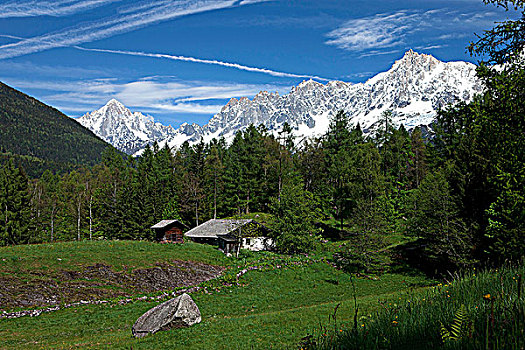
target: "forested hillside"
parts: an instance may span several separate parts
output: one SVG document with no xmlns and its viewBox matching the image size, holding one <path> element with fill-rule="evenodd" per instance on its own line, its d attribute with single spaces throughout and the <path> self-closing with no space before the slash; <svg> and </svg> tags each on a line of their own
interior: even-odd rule
<svg viewBox="0 0 525 350">
<path fill-rule="evenodd" d="M 0 162 L 5 163 L 8 157 L 14 157 L 24 168 L 30 177 L 38 177 L 46 170 L 63 173 L 74 169 L 79 166 L 93 165 L 100 161 L 102 152 L 109 145 L 97 137 L 90 131 L 57 110 L 0 82 Z"/>
</svg>

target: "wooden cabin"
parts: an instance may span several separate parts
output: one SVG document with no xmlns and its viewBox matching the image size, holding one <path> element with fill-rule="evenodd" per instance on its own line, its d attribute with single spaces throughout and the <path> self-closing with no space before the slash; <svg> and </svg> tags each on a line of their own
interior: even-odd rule
<svg viewBox="0 0 525 350">
<path fill-rule="evenodd" d="M 183 230 L 187 228 L 184 224 L 177 220 L 162 220 L 156 224 L 151 227 L 155 232 L 156 240 L 162 243 L 184 243 L 184 239 Z"/>
<path fill-rule="evenodd" d="M 218 246 L 220 250 L 227 254 L 235 253 L 240 249 L 247 249 L 256 251 L 263 250 L 269 250 L 273 249 L 273 243 L 272 239 L 267 237 L 268 229 L 263 225 L 251 219 L 212 219 L 186 232 L 185 236 L 198 243 L 204 243 Z"/>
</svg>

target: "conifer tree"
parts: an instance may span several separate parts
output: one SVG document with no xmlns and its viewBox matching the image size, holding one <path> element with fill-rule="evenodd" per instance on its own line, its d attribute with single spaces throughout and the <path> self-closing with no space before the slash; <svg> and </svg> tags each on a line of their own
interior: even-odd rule
<svg viewBox="0 0 525 350">
<path fill-rule="evenodd" d="M 28 184 L 28 179 L 23 169 L 16 167 L 12 159 L 9 160 L 0 170 L 0 245 L 11 245 L 28 243 L 30 239 L 31 210 L 30 203 L 31 197 Z"/>
<path fill-rule="evenodd" d="M 352 152 L 352 146 L 350 128 L 350 117 L 343 111 L 339 111 L 330 122 L 328 131 L 324 138 L 323 145 L 325 152 L 325 165 L 327 180 L 330 188 L 331 202 L 334 217 L 340 222 L 341 229 L 343 229 L 344 218 L 348 216 L 351 205 L 350 192 L 350 177 L 351 170 L 350 168 Z"/>
<path fill-rule="evenodd" d="M 312 194 L 304 190 L 301 182 L 299 176 L 294 176 L 286 181 L 283 185 L 280 202 L 276 196 L 273 201 L 272 212 L 275 218 L 274 229 L 274 237 L 277 248 L 282 252 L 287 253 L 294 253 L 307 252 L 312 250 L 317 246 L 316 229 L 314 224 L 319 218 L 320 213 L 317 208 Z"/>
<path fill-rule="evenodd" d="M 208 203 L 210 204 L 211 210 L 210 217 L 217 220 L 217 214 L 221 212 L 221 201 L 223 190 L 223 178 L 224 166 L 217 145 L 212 145 L 210 148 L 209 153 L 205 161 L 205 172 L 204 176 L 208 195 Z"/>
</svg>

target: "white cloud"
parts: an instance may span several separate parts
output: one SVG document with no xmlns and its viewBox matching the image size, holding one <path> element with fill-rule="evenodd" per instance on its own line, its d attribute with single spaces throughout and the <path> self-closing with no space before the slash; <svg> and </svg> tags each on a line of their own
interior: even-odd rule
<svg viewBox="0 0 525 350">
<path fill-rule="evenodd" d="M 20 89 L 34 89 L 37 85 L 39 90 L 44 92 L 37 97 L 43 101 L 54 106 L 59 106 L 66 112 L 78 116 L 95 109 L 99 108 L 112 98 L 117 99 L 133 110 L 155 114 L 185 113 L 190 114 L 216 114 L 228 99 L 234 97 L 252 97 L 262 90 L 284 93 L 289 91 L 291 87 L 282 85 L 248 84 L 243 84 L 216 82 L 212 83 L 199 81 L 177 81 L 171 77 L 148 77 L 136 81 L 126 82 L 120 82 L 113 79 L 102 79 L 75 81 L 6 80 L 8 84 Z"/>
<path fill-rule="evenodd" d="M 122 0 L 92 0 L 76 1 L 72 0 L 42 1 L 28 1 L 18 0 L 1 4 L 0 5 L 0 18 L 19 17 L 52 16 L 56 17 L 69 15 L 80 12 L 107 5 L 111 3 L 120 1 Z"/>
<path fill-rule="evenodd" d="M 159 111 L 168 112 L 182 113 L 193 114 L 208 114 L 212 115 L 219 112 L 223 105 L 211 104 L 213 105 L 206 105 L 194 103 L 178 103 L 174 104 L 155 104 L 145 108 L 141 110 L 146 113 L 154 113 Z"/>
<path fill-rule="evenodd" d="M 156 53 L 149 53 L 133 51 L 112 50 L 102 49 L 91 49 L 75 46 L 77 49 L 96 52 L 117 54 L 134 56 L 169 59 L 172 60 L 215 65 L 246 71 L 271 75 L 271 76 L 293 78 L 308 78 L 325 81 L 328 81 L 329 79 L 311 75 L 299 74 L 277 71 L 265 68 L 254 67 L 228 62 L 217 60 L 204 59 L 186 56 L 162 54 Z"/>
<path fill-rule="evenodd" d="M 325 43 L 336 46 L 343 49 L 350 50 L 361 51 L 369 49 L 375 49 L 392 47 L 403 43 L 404 36 L 408 31 L 413 30 L 415 24 L 421 20 L 421 14 L 417 13 L 410 13 L 406 11 L 401 11 L 391 14 L 378 14 L 374 16 L 358 19 L 349 20 L 338 28 L 330 32 L 327 36 L 332 39 Z"/>
<path fill-rule="evenodd" d="M 325 43 L 349 51 L 361 52 L 360 57 L 364 57 L 395 52 L 406 48 L 434 49 L 441 48 L 447 45 L 447 40 L 461 38 L 469 36 L 480 27 L 487 27 L 497 14 L 493 12 L 481 12 L 460 13 L 454 10 L 439 9 L 425 11 L 415 10 L 404 10 L 393 13 L 385 13 L 367 17 L 349 20 L 327 34 L 328 39 Z M 424 36 L 428 42 L 421 42 L 421 38 L 416 35 L 424 30 L 429 33 Z M 399 49 L 394 52 L 393 48 Z"/>
<path fill-rule="evenodd" d="M 378 50 L 372 50 L 365 53 L 363 53 L 358 57 L 361 58 L 370 57 L 374 56 L 391 54 L 400 52 L 398 51 L 400 50 L 390 50 L 386 51 Z"/>
<path fill-rule="evenodd" d="M 449 46 L 444 44 L 442 45 L 431 45 L 415 46 L 414 48 L 418 50 L 427 50 L 438 49 L 443 48 Z"/>
<path fill-rule="evenodd" d="M 112 17 L 107 17 L 92 23 L 82 23 L 73 27 L 35 37 L 24 39 L 17 42 L 0 46 L 0 59 L 10 58 L 60 47 L 65 47 L 94 41 L 131 31 L 156 23 L 194 14 L 238 6 L 237 0 L 195 0 L 167 1 L 157 0 L 152 2 L 147 2 L 148 7 L 140 6 L 129 12 Z"/>
<path fill-rule="evenodd" d="M 238 5 L 240 6 L 245 5 L 257 3 L 273 1 L 274 0 L 242 0 Z"/>
<path fill-rule="evenodd" d="M 109 70 L 102 68 L 89 68 L 70 65 L 70 66 L 56 64 L 52 65 L 36 64 L 29 61 L 17 62 L 7 60 L 0 64 L 0 76 L 25 76 L 29 71 L 34 76 L 42 77 L 42 76 L 55 78 L 95 78 L 102 75 L 110 75 Z"/>
</svg>

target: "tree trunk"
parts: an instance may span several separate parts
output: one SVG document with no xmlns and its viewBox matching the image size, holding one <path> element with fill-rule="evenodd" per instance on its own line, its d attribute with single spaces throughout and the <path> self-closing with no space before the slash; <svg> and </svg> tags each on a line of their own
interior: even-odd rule
<svg viewBox="0 0 525 350">
<path fill-rule="evenodd" d="M 51 215 L 51 242 L 55 241 L 54 240 L 54 218 L 56 210 L 56 203 L 53 203 L 53 205 Z"/>
<path fill-rule="evenodd" d="M 92 201 L 93 197 L 91 194 L 89 202 L 89 239 L 92 240 Z"/>
<path fill-rule="evenodd" d="M 198 209 L 198 203 L 196 200 L 195 205 L 195 211 L 196 221 L 196 225 L 199 226 L 199 222 Z"/>
<path fill-rule="evenodd" d="M 81 196 L 79 195 L 77 202 L 77 241 L 80 241 L 81 237 L 80 233 L 81 215 Z"/>
<path fill-rule="evenodd" d="M 246 206 L 245 211 L 246 214 L 249 214 L 249 209 L 250 195 L 250 191 L 248 191 L 246 202 Z"/>
<path fill-rule="evenodd" d="M 216 219 L 217 215 L 217 203 L 216 199 L 217 195 L 217 174 L 215 174 L 214 179 L 214 219 Z"/>
</svg>

